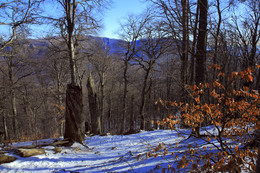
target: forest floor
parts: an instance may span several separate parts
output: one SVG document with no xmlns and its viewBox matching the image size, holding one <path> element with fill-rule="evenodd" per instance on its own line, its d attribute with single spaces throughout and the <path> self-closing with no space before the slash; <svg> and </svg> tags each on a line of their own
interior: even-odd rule
<svg viewBox="0 0 260 173">
<path fill-rule="evenodd" d="M 162 172 L 162 168 L 168 168 L 168 164 L 176 168 L 178 160 L 184 153 L 185 147 L 188 144 L 202 146 L 204 142 L 195 138 L 188 138 L 188 135 L 179 136 L 176 131 L 166 130 L 156 130 L 154 131 L 143 131 L 137 134 L 127 135 L 115 135 L 86 137 L 86 145 L 90 148 L 87 148 L 78 143 L 74 143 L 71 147 L 62 147 L 62 150 L 58 152 L 53 152 L 54 146 L 49 146 L 43 147 L 46 153 L 45 154 L 24 158 L 18 156 L 11 153 L 8 153 L 18 158 L 16 161 L 0 165 L 0 173 L 35 172 L 43 173 L 52 172 L 58 173 L 81 172 L 133 172 L 137 173 L 144 172 Z M 23 142 L 12 144 L 15 147 L 49 142 L 53 142 L 53 139 L 46 139 L 46 140 L 27 142 Z M 147 156 L 149 152 L 154 153 L 154 148 L 158 147 L 161 143 L 157 157 L 149 157 Z M 164 147 L 168 149 L 168 154 L 164 155 Z M 190 130 L 182 130 L 188 134 Z M 176 155 L 180 156 L 177 159 Z M 175 147 L 177 143 L 178 148 Z"/>
</svg>

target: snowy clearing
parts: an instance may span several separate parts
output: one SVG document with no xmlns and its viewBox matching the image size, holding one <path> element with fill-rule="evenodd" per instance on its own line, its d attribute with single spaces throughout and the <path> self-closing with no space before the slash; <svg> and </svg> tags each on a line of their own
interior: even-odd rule
<svg viewBox="0 0 260 173">
<path fill-rule="evenodd" d="M 138 172 L 136 173 L 145 172 L 162 172 L 162 168 L 166 168 L 170 164 L 171 166 L 176 168 L 178 159 L 171 153 L 174 152 L 180 156 L 184 153 L 185 147 L 190 143 L 192 146 L 204 144 L 203 140 L 199 140 L 194 138 L 185 139 L 185 137 L 178 137 L 177 132 L 169 130 L 158 130 L 149 132 L 143 131 L 140 133 L 131 135 L 99 136 L 86 137 L 86 143 L 90 150 L 78 143 L 73 144 L 71 147 L 62 147 L 62 151 L 56 154 L 53 150 L 53 146 L 44 147 L 46 151 L 46 155 L 41 155 L 25 158 L 14 155 L 18 158 L 15 162 L 0 165 L 0 173 L 10 173 L 36 172 L 43 173 L 54 172 L 58 173 L 71 172 Z M 158 157 L 147 157 L 145 153 L 150 152 L 162 142 L 166 145 L 165 146 L 169 152 L 167 155 L 159 154 Z M 30 145 L 34 142 L 22 142 L 14 144 L 14 147 L 26 145 Z M 52 142 L 53 138 L 48 140 L 36 141 L 39 142 Z M 188 129 L 183 131 L 189 133 Z M 178 142 L 178 148 L 175 147 Z"/>
<path fill-rule="evenodd" d="M 158 165 L 167 167 L 171 160 L 171 156 L 152 158 L 147 159 L 145 153 L 150 151 L 160 143 L 158 142 L 164 142 L 168 148 L 169 147 L 178 141 L 184 140 L 182 137 L 177 137 L 176 131 L 164 130 L 156 130 L 158 131 L 142 132 L 138 134 L 119 136 L 100 136 L 86 137 L 86 144 L 92 149 L 90 150 L 81 145 L 76 143 L 71 146 L 73 147 L 63 147 L 62 152 L 54 154 L 52 150 L 55 147 L 44 147 L 47 151 L 45 155 L 40 155 L 27 158 L 22 158 L 18 156 L 17 160 L 11 163 L 0 165 L 0 172 L 73 172 L 125 172 L 123 171 L 132 172 L 147 172 L 158 169 Z M 14 144 L 14 146 L 29 145 L 33 142 L 29 142 L 25 143 Z M 137 158 L 139 154 L 143 154 L 138 161 Z"/>
</svg>

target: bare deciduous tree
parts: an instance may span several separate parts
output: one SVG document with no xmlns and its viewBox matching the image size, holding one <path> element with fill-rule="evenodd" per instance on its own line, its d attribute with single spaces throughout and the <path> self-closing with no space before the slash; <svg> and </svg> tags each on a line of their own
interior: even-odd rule
<svg viewBox="0 0 260 173">
<path fill-rule="evenodd" d="M 129 16 L 125 24 L 121 24 L 122 32 L 120 36 L 121 36 L 124 41 L 122 45 L 119 46 L 126 52 L 123 52 L 124 69 L 123 72 L 124 87 L 123 100 L 123 110 L 122 117 L 123 121 L 121 125 L 121 132 L 119 133 L 123 134 L 125 129 L 126 121 L 127 108 L 128 88 L 129 83 L 128 76 L 128 72 L 130 64 L 129 65 L 130 61 L 134 59 L 134 57 L 138 50 L 137 46 L 137 42 L 142 36 L 143 29 L 150 17 L 148 13 L 145 17 L 133 16 Z M 131 122 L 130 131 L 127 133 L 134 133 L 135 129 L 134 128 L 134 124 L 135 123 Z"/>
<path fill-rule="evenodd" d="M 168 51 L 169 51 L 169 47 L 171 46 L 171 40 L 166 38 L 166 33 L 161 29 L 161 25 L 155 23 L 151 20 L 149 21 L 148 21 L 143 29 L 143 33 L 142 38 L 140 41 L 140 45 L 137 48 L 141 50 L 135 54 L 135 60 L 141 67 L 144 71 L 144 76 L 141 94 L 141 99 L 139 113 L 141 120 L 141 127 L 139 127 L 143 130 L 150 129 L 149 124 L 151 120 L 149 121 L 147 116 L 146 116 L 144 111 L 146 102 L 147 102 L 147 96 L 150 91 L 151 87 L 151 75 L 155 65 L 159 59 L 160 58 Z"/>
<path fill-rule="evenodd" d="M 99 7 L 104 4 L 105 0 L 85 0 L 81 1 L 73 0 L 67 0 L 63 1 L 59 0 L 57 1 L 60 5 L 63 13 L 63 17 L 55 20 L 57 25 L 59 25 L 61 35 L 65 42 L 67 46 L 69 60 L 70 70 L 71 82 L 68 86 L 66 102 L 66 109 L 65 118 L 66 116 L 65 132 L 64 137 L 69 138 L 72 142 L 76 141 L 82 143 L 84 142 L 85 126 L 85 118 L 82 113 L 83 106 L 82 101 L 82 90 L 79 85 L 79 81 L 77 73 L 76 58 L 75 51 L 76 53 L 76 48 L 79 44 L 82 33 L 91 31 L 99 27 L 97 19 L 92 15 L 93 10 L 97 7 Z M 77 96 L 73 95 L 75 94 L 80 94 Z"/>
<path fill-rule="evenodd" d="M 19 27 L 23 27 L 25 25 L 34 23 L 37 21 L 36 18 L 38 14 L 39 10 L 39 6 L 41 2 L 41 0 L 24 0 L 18 1 L 14 0 L 8 1 L 9 0 L 4 0 L 4 1 L 0 3 L 0 14 L 1 12 L 0 21 L 0 26 L 4 26 L 9 29 L 10 29 L 10 36 L 7 38 L 3 38 L 3 41 L 0 42 L 0 50 L 2 50 L 6 47 L 11 43 L 13 42 L 17 35 L 17 32 L 19 32 Z"/>
<path fill-rule="evenodd" d="M 0 70 L 7 80 L 7 84 L 6 86 L 5 84 L 7 97 L 9 97 L 8 101 L 10 106 L 10 107 L 7 108 L 10 110 L 10 114 L 12 118 L 12 125 L 13 137 L 16 138 L 19 136 L 18 123 L 17 116 L 17 99 L 16 94 L 17 90 L 19 87 L 21 80 L 29 76 L 33 73 L 30 67 L 30 59 L 26 56 L 30 55 L 28 53 L 28 48 L 26 45 L 26 40 L 20 39 L 15 39 L 8 45 L 8 49 L 4 51 L 2 51 L 3 57 L 3 61 L 1 61 L 2 67 L 1 65 Z"/>
</svg>

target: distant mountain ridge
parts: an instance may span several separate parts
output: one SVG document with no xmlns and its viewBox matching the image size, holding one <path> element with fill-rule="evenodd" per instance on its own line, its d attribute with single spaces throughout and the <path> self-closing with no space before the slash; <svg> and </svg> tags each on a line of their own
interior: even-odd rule
<svg viewBox="0 0 260 173">
<path fill-rule="evenodd" d="M 125 41 L 118 39 L 112 39 L 105 37 L 101 37 L 87 36 L 89 37 L 85 40 L 90 39 L 91 42 L 91 39 L 98 40 L 102 40 L 103 43 L 110 48 L 110 53 L 122 52 L 122 47 L 118 46 L 124 42 Z M 41 49 L 38 51 L 41 53 L 43 53 L 43 49 L 47 48 L 47 47 L 51 46 L 50 40 L 53 40 L 57 38 L 43 38 L 41 39 L 30 39 L 28 40 L 30 49 L 31 48 L 37 48 Z"/>
</svg>

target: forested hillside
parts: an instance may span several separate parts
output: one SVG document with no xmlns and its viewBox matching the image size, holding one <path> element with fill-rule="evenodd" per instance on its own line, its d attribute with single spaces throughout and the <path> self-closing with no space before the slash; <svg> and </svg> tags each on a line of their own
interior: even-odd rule
<svg viewBox="0 0 260 173">
<path fill-rule="evenodd" d="M 64 115 L 65 108 L 66 86 L 69 81 L 69 66 L 64 52 L 58 50 L 65 46 L 56 47 L 52 46 L 61 40 L 57 38 L 34 40 L 20 40 L 7 47 L 3 52 L 15 55 L 11 57 L 5 56 L 1 57 L 2 77 L 1 100 L 2 112 L 2 132 L 5 136 L 5 139 L 19 139 L 20 137 L 29 138 L 34 136 L 43 138 L 62 135 L 65 118 Z M 118 124 L 121 124 L 122 120 L 123 78 L 123 58 L 125 50 L 123 46 L 126 42 L 117 39 L 111 45 L 108 38 L 86 38 L 86 40 L 81 42 L 81 46 L 90 42 L 94 45 L 84 47 L 77 52 L 79 59 L 78 61 L 79 75 L 82 80 L 80 84 L 83 89 L 84 97 L 84 114 L 87 121 L 87 128 L 91 128 L 91 122 L 88 91 L 87 88 L 88 79 L 92 78 L 96 95 L 98 111 L 100 111 L 101 102 L 103 102 L 102 115 L 102 125 L 103 129 L 100 134 L 110 133 L 115 134 L 121 133 Z M 148 96 L 152 98 L 149 102 L 150 108 L 145 111 L 155 114 L 151 118 L 151 120 L 159 120 L 163 118 L 154 103 L 158 98 L 166 96 L 166 91 L 174 93 L 173 87 L 165 85 L 163 74 L 166 73 L 166 69 L 162 70 L 162 67 L 170 66 L 170 61 L 178 61 L 177 56 L 171 60 L 169 55 L 162 58 L 155 67 L 158 71 L 154 78 L 154 86 Z M 138 102 L 140 102 L 140 98 L 144 77 L 144 73 L 138 64 L 132 61 L 129 73 L 131 77 L 129 87 L 133 88 L 128 92 L 131 96 L 127 102 L 132 106 L 128 108 L 126 115 L 128 123 L 131 118 L 130 113 L 135 116 L 132 120 L 135 125 L 134 129 L 138 130 Z M 127 123 L 123 132 L 127 132 L 130 124 Z M 161 88 L 159 93 L 155 92 L 156 88 Z M 103 100 L 101 100 L 101 92 L 103 92 Z M 149 86 L 152 79 L 148 78 Z M 15 48 L 11 46 L 15 43 Z M 15 125 L 12 121 L 16 121 Z M 165 113 L 164 117 L 168 116 Z"/>
</svg>

